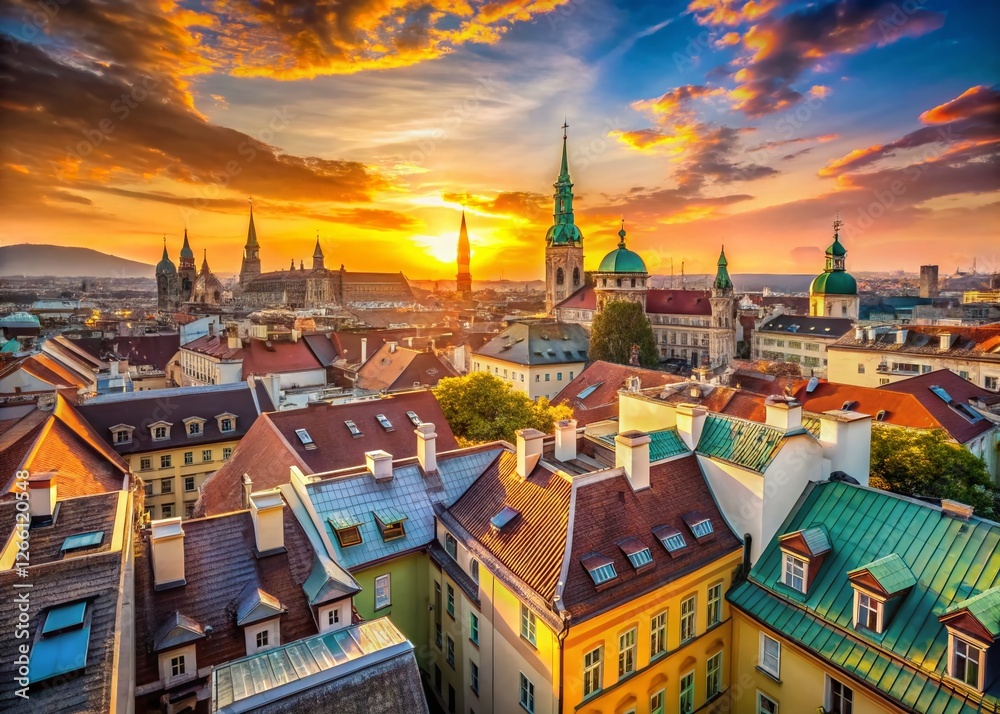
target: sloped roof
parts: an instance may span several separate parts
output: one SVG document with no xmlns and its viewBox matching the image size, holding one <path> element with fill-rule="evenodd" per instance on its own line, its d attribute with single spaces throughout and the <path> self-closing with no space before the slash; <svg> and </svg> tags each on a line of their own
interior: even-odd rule
<svg viewBox="0 0 1000 714">
<path fill-rule="evenodd" d="M 684 381 L 684 377 L 663 372 L 598 360 L 590 364 L 572 380 L 551 400 L 553 404 L 566 403 L 574 409 L 574 415 L 580 426 L 595 421 L 586 411 L 614 404 L 613 414 L 617 416 L 618 391 L 625 388 L 627 378 L 639 376 L 641 388 L 656 387 Z"/>
<path fill-rule="evenodd" d="M 646 314 L 694 315 L 711 316 L 710 290 L 680 290 L 651 288 L 646 292 Z M 596 310 L 596 294 L 594 286 L 584 286 L 556 305 L 555 309 L 571 309 Z"/>
<path fill-rule="evenodd" d="M 413 391 L 376 399 L 339 404 L 310 404 L 300 409 L 268 413 L 261 416 L 238 445 L 230 459 L 203 484 L 197 512 L 208 515 L 238 510 L 241 506 L 241 480 L 244 473 L 250 475 L 255 492 L 288 483 L 290 466 L 296 465 L 307 475 L 363 465 L 367 451 L 383 450 L 400 459 L 416 456 L 417 438 L 407 412 L 413 411 L 421 421 L 435 424 L 436 446 L 439 453 L 458 448 L 458 444 L 433 393 L 429 391 Z M 352 420 L 364 435 L 358 438 L 350 438 L 344 420 Z M 307 449 L 295 432 L 304 428 L 317 448 Z M 375 417 L 382 413 L 393 426 L 393 431 L 386 431 Z"/>
<path fill-rule="evenodd" d="M 448 364 L 433 353 L 415 350 L 397 345 L 393 348 L 390 344 L 383 344 L 359 369 L 357 375 L 357 388 L 374 391 L 412 388 L 416 385 L 435 386 L 441 378 L 457 376 L 457 372 Z"/>
<path fill-rule="evenodd" d="M 264 375 L 270 373 L 280 373 L 297 372 L 324 369 L 325 365 L 320 362 L 305 341 L 299 340 L 292 342 L 276 341 L 271 343 L 272 347 L 268 348 L 263 340 L 251 339 L 244 342 L 242 378 L 246 379 L 252 375 Z"/>
<path fill-rule="evenodd" d="M 838 482 L 809 483 L 780 532 L 822 525 L 829 533 L 832 550 L 814 576 L 807 595 L 797 595 L 778 585 L 783 563 L 776 538 L 769 542 L 747 580 L 728 594 L 730 602 L 815 655 L 825 659 L 908 710 L 941 714 L 966 714 L 995 710 L 1000 702 L 1000 681 L 989 686 L 983 708 L 968 693 L 945 682 L 948 656 L 948 634 L 938 618 L 958 604 L 1000 585 L 1000 525 L 974 516 L 967 521 L 946 516 L 939 507 L 884 491 Z M 853 590 L 847 573 L 895 552 L 917 580 L 880 636 L 868 635 L 853 628 Z"/>
<path fill-rule="evenodd" d="M 672 428 L 649 432 L 650 441 L 649 450 L 649 456 L 651 463 L 690 452 L 678 434 L 676 427 Z M 598 437 L 612 450 L 616 449 L 616 434 L 608 434 Z"/>
<path fill-rule="evenodd" d="M 832 340 L 838 339 L 853 329 L 854 320 L 847 318 L 806 316 L 782 314 L 772 318 L 758 327 L 755 332 L 766 333 L 777 333 L 782 334 L 789 339 L 815 337 L 824 338 Z"/>
<path fill-rule="evenodd" d="M 897 553 L 890 553 L 849 572 L 847 576 L 851 577 L 862 572 L 867 572 L 889 596 L 900 593 L 916 584 L 916 580 L 912 573 Z"/>
<path fill-rule="evenodd" d="M 733 463 L 751 470 L 762 472 L 767 468 L 782 446 L 784 438 L 789 435 L 782 430 L 759 423 L 754 423 L 709 413 L 707 417 L 697 447 L 699 453 Z"/>
<path fill-rule="evenodd" d="M 515 323 L 478 349 L 474 354 L 525 366 L 554 365 L 586 362 L 589 345 L 589 334 L 582 326 L 574 323 L 563 323 L 548 321 Z"/>
<path fill-rule="evenodd" d="M 120 336 L 113 338 L 82 338 L 73 342 L 98 360 L 116 359 L 120 358 L 128 360 L 130 364 L 135 366 L 146 365 L 154 367 L 161 371 L 165 370 L 171 359 L 180 349 L 180 337 L 178 333 L 166 334 L 127 336 Z"/>
<path fill-rule="evenodd" d="M 996 586 L 955 604 L 946 610 L 946 614 L 953 614 L 963 610 L 967 611 L 974 616 L 987 631 L 995 638 L 1000 637 L 1000 586 Z"/>
<path fill-rule="evenodd" d="M 974 327 L 915 325 L 905 326 L 906 336 L 904 343 L 897 342 L 897 329 L 877 334 L 873 341 L 857 340 L 853 331 L 847 334 L 830 347 L 834 349 L 843 348 L 905 353 L 922 354 L 994 361 L 1000 361 L 1000 325 L 990 325 Z M 940 350 L 940 338 L 941 334 L 950 334 L 956 337 L 955 342 L 948 350 Z"/>
<path fill-rule="evenodd" d="M 949 370 L 941 369 L 879 387 L 878 392 L 912 395 L 940 426 L 945 429 L 958 443 L 965 443 L 996 427 L 986 419 L 972 422 L 931 390 L 932 386 L 943 387 L 956 404 L 968 405 L 970 399 L 992 397 L 994 393 L 979 387 Z"/>
<path fill-rule="evenodd" d="M 227 335 L 205 335 L 183 345 L 180 349 L 199 353 L 224 361 L 240 361 L 244 356 L 243 346 L 230 348 Z"/>
</svg>

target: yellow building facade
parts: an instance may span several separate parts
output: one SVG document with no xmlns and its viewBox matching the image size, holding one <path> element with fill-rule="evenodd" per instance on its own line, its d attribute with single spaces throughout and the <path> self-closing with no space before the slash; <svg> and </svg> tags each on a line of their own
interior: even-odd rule
<svg viewBox="0 0 1000 714">
<path fill-rule="evenodd" d="M 204 481 L 227 461 L 239 442 L 238 438 L 211 444 L 202 444 L 175 447 L 141 453 L 123 454 L 135 474 L 142 480 L 145 491 L 145 509 L 151 520 L 179 516 L 183 518 L 190 517 Z"/>
</svg>

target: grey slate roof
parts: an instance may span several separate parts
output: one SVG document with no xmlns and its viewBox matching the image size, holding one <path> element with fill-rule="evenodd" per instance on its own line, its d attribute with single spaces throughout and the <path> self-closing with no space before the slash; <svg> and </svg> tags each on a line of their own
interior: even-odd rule
<svg viewBox="0 0 1000 714">
<path fill-rule="evenodd" d="M 589 333 L 580 324 L 547 322 L 535 322 L 515 323 L 474 352 L 478 355 L 494 358 L 521 365 L 551 365 L 586 362 L 589 348 Z"/>
<path fill-rule="evenodd" d="M 438 457 L 438 477 L 426 478 L 417 463 L 395 466 L 393 480 L 377 484 L 367 471 L 316 482 L 307 486 L 307 493 L 334 548 L 337 561 L 347 569 L 353 569 L 370 562 L 426 545 L 434 539 L 434 502 L 451 506 L 500 454 L 503 449 L 497 444 L 486 448 Z M 327 519 L 336 515 L 344 518 L 345 512 L 361 523 L 360 530 L 363 540 L 361 544 L 342 549 Z M 372 513 L 390 508 L 400 511 L 407 516 L 404 526 L 406 536 L 384 542 Z"/>
<path fill-rule="evenodd" d="M 775 317 L 761 325 L 755 332 L 778 333 L 808 337 L 819 337 L 831 339 L 838 339 L 848 333 L 853 327 L 853 320 L 848 318 L 803 316 L 783 314 Z"/>
</svg>

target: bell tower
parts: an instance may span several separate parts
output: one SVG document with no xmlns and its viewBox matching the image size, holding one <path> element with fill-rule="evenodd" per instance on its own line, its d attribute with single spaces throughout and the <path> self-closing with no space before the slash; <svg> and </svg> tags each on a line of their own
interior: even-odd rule
<svg viewBox="0 0 1000 714">
<path fill-rule="evenodd" d="M 717 264 L 717 273 L 711 289 L 710 303 L 712 315 L 708 357 L 710 367 L 715 368 L 727 365 L 736 357 L 736 306 L 733 283 L 728 272 L 728 264 L 723 245 Z"/>
<path fill-rule="evenodd" d="M 252 210 L 252 203 L 251 201 L 247 241 L 244 248 L 240 274 L 239 277 L 239 285 L 244 286 L 261 274 L 261 267 L 259 253 L 259 247 Z"/>
<path fill-rule="evenodd" d="M 568 124 L 564 122 L 561 166 L 559 175 L 555 184 L 553 225 L 547 230 L 545 256 L 546 310 L 551 313 L 556 305 L 582 287 L 584 283 L 583 235 L 574 222 L 572 184 L 568 168 L 567 145 L 567 134 Z"/>
</svg>

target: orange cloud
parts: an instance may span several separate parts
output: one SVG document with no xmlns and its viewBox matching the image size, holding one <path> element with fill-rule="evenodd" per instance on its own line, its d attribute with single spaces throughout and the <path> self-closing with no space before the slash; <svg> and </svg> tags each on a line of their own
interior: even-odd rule
<svg viewBox="0 0 1000 714">
<path fill-rule="evenodd" d="M 736 45 L 741 41 L 741 35 L 736 32 L 728 32 L 720 38 L 714 43 L 717 48 L 719 48 Z"/>
<path fill-rule="evenodd" d="M 778 5 L 778 0 L 752 0 L 745 2 L 738 0 L 693 0 L 688 7 L 689 12 L 695 13 L 697 23 L 704 25 L 713 25 L 734 26 L 755 20 L 768 14 Z"/>
<path fill-rule="evenodd" d="M 967 90 L 958 97 L 924 112 L 918 117 L 921 122 L 927 124 L 938 124 L 975 116 L 987 116 L 1000 114 L 1000 94 L 996 90 L 979 84 Z"/>
</svg>

